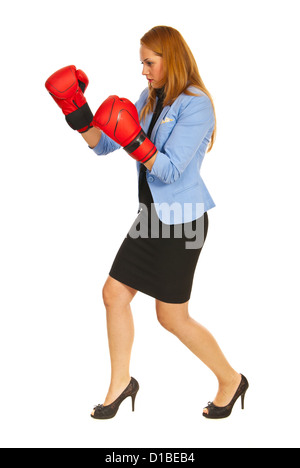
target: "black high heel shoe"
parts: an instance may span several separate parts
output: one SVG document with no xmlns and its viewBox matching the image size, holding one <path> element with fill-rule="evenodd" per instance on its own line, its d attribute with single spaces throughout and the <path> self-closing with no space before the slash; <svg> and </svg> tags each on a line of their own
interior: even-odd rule
<svg viewBox="0 0 300 468">
<path fill-rule="evenodd" d="M 223 407 L 218 407 L 211 402 L 209 402 L 207 407 L 204 409 L 208 409 L 208 414 L 204 413 L 203 412 L 203 416 L 208 419 L 223 419 L 229 417 L 231 414 L 234 406 L 237 400 L 241 397 L 242 408 L 244 411 L 244 406 L 245 396 L 247 391 L 249 387 L 249 384 L 246 378 L 242 374 L 242 379 L 237 391 L 234 396 L 231 402 L 227 406 Z"/>
<path fill-rule="evenodd" d="M 132 412 L 135 408 L 135 400 L 137 393 L 139 390 L 139 385 L 137 381 L 132 377 L 129 384 L 123 392 L 114 402 L 109 405 L 103 406 L 105 405 L 99 405 L 94 408 L 94 415 L 91 414 L 91 417 L 98 420 L 103 419 L 110 419 L 114 417 L 117 413 L 121 404 L 126 398 L 131 397 L 132 399 Z"/>
</svg>

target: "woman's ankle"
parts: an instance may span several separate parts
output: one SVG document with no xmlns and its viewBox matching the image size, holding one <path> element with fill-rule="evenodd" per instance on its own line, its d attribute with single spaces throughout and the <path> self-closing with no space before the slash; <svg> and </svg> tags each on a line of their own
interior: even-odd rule
<svg viewBox="0 0 300 468">
<path fill-rule="evenodd" d="M 233 384 L 234 384 L 241 379 L 241 374 L 237 372 L 234 370 L 233 370 L 224 375 L 220 378 L 218 378 L 219 386 L 222 387 L 230 386 Z"/>
<path fill-rule="evenodd" d="M 111 380 L 110 386 L 104 404 L 105 406 L 110 404 L 115 401 L 118 397 L 125 389 L 129 384 L 131 380 L 131 376 L 123 376 L 121 377 L 115 378 Z"/>
</svg>

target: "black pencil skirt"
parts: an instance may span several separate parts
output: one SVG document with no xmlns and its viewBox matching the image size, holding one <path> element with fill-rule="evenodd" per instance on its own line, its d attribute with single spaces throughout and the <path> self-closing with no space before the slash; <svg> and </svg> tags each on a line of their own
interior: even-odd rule
<svg viewBox="0 0 300 468">
<path fill-rule="evenodd" d="M 109 273 L 111 277 L 128 286 L 166 303 L 184 303 L 190 300 L 196 266 L 207 235 L 209 221 L 207 212 L 200 218 L 191 222 L 178 225 L 165 225 L 157 216 L 154 205 L 152 205 L 152 209 L 141 210 L 123 242 L 116 256 Z"/>
</svg>

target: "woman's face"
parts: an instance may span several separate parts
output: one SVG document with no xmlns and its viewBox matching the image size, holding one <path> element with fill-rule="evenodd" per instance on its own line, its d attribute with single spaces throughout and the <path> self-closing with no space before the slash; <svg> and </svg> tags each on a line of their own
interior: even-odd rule
<svg viewBox="0 0 300 468">
<path fill-rule="evenodd" d="M 164 77 L 163 66 L 163 59 L 152 51 L 143 45 L 142 44 L 140 51 L 140 56 L 143 67 L 142 73 L 147 79 L 150 84 L 153 88 L 159 88 L 163 85 L 160 84 Z"/>
</svg>

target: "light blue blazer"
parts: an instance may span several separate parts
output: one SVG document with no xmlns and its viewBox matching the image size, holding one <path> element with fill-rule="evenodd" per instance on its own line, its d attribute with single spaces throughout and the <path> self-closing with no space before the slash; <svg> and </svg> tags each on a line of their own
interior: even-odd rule
<svg viewBox="0 0 300 468">
<path fill-rule="evenodd" d="M 192 87 L 188 89 L 198 96 L 180 95 L 172 105 L 164 107 L 153 129 L 150 140 L 155 144 L 158 151 L 156 159 L 151 171 L 147 170 L 146 175 L 157 213 L 161 221 L 166 224 L 177 224 L 190 222 L 200 217 L 215 205 L 200 175 L 201 166 L 215 126 L 215 121 L 213 109 L 211 102 L 207 95 L 202 92 L 197 88 Z M 103 133 L 99 143 L 93 150 L 98 155 L 105 155 L 120 148 L 120 146 Z M 142 93 L 136 105 L 139 115 L 146 103 L 148 96 L 148 87 Z M 149 113 L 141 123 L 143 130 L 147 133 L 153 114 Z M 138 176 L 141 163 L 137 162 L 137 168 Z"/>
</svg>

